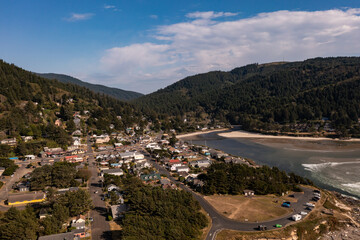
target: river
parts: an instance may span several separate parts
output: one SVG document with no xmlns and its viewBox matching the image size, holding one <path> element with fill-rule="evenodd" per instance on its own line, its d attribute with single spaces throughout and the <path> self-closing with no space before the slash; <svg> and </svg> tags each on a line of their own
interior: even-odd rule
<svg viewBox="0 0 360 240">
<path fill-rule="evenodd" d="M 269 139 L 229 138 L 224 138 L 217 135 L 219 133 L 208 133 L 200 135 L 194 136 L 183 139 L 185 141 L 191 142 L 195 144 L 204 145 L 221 150 L 230 154 L 244 157 L 252 159 L 258 164 L 262 165 L 275 166 L 287 172 L 293 172 L 299 175 L 310 179 L 318 186 L 329 190 L 333 190 L 348 195 L 360 198 L 360 143 L 347 142 L 323 141 L 287 140 Z"/>
</svg>

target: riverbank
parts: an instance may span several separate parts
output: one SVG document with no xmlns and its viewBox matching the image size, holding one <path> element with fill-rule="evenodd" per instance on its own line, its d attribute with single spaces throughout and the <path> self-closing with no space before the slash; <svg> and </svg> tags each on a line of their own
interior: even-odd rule
<svg viewBox="0 0 360 240">
<path fill-rule="evenodd" d="M 222 133 L 217 134 L 222 137 L 229 138 L 263 138 L 282 139 L 301 140 L 323 141 L 325 140 L 330 141 L 336 141 L 355 142 L 360 142 L 360 139 L 356 138 L 357 139 L 345 139 L 347 140 L 341 139 L 334 139 L 322 137 L 306 137 L 286 136 L 282 136 L 268 135 L 243 131 L 241 130 L 237 130 L 239 131 L 234 131 Z"/>
<path fill-rule="evenodd" d="M 218 132 L 230 130 L 229 128 L 220 128 L 218 129 L 202 131 L 193 132 L 179 135 L 175 136 L 180 139 L 183 138 L 191 137 L 203 134 Z"/>
</svg>

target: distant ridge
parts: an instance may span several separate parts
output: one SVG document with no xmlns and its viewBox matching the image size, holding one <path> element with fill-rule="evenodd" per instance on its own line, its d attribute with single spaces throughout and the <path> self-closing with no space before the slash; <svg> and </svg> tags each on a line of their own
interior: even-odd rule
<svg viewBox="0 0 360 240">
<path fill-rule="evenodd" d="M 103 85 L 87 83 L 76 78 L 66 75 L 62 74 L 48 73 L 35 73 L 39 76 L 49 79 L 55 79 L 61 82 L 66 83 L 70 83 L 85 87 L 91 90 L 99 93 L 103 93 L 107 95 L 111 96 L 120 100 L 132 100 L 140 97 L 144 95 L 143 94 L 136 92 L 123 90 L 121 89 L 108 87 Z"/>
</svg>

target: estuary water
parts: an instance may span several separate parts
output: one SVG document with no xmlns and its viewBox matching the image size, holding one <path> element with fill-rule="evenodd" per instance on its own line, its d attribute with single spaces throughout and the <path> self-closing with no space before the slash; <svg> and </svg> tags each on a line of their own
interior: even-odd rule
<svg viewBox="0 0 360 240">
<path fill-rule="evenodd" d="M 330 190 L 334 190 L 344 194 L 360 198 L 360 143 L 332 141 L 331 140 L 319 141 L 291 140 L 266 139 L 232 138 L 226 138 L 220 137 L 215 133 L 208 133 L 183 139 L 185 141 L 191 142 L 195 144 L 204 145 L 221 150 L 230 154 L 244 157 L 252 159 L 258 164 L 262 165 L 275 166 L 287 172 L 293 172 L 299 175 L 310 179 L 318 186 Z"/>
</svg>

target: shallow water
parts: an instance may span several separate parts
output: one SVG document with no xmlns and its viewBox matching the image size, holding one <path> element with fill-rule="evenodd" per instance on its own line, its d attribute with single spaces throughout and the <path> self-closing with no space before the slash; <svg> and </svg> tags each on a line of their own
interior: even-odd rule
<svg viewBox="0 0 360 240">
<path fill-rule="evenodd" d="M 193 143 L 203 145 L 222 150 L 230 154 L 249 158 L 262 165 L 275 166 L 288 172 L 293 172 L 301 176 L 306 177 L 313 181 L 316 185 L 330 190 L 334 190 L 342 193 L 360 198 L 360 151 L 359 144 L 343 143 L 335 143 L 331 141 L 303 142 L 299 143 L 298 140 L 282 142 L 274 140 L 253 139 L 239 138 L 226 138 L 218 137 L 216 133 L 209 133 L 186 139 Z"/>
</svg>

